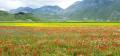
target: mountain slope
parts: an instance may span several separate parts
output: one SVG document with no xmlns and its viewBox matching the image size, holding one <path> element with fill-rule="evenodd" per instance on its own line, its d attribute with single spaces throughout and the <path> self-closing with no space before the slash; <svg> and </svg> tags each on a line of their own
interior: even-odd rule
<svg viewBox="0 0 120 56">
<path fill-rule="evenodd" d="M 14 9 L 9 12 L 13 13 L 17 13 L 22 12 L 27 13 L 31 13 L 33 9 L 29 7 L 19 7 L 21 8 Z"/>
<path fill-rule="evenodd" d="M 57 21 L 58 20 L 59 21 L 61 19 L 60 12 L 64 10 L 63 9 L 57 6 L 43 6 L 45 7 L 38 8 L 33 10 L 32 12 L 36 17 L 43 18 L 44 21 Z"/>
<path fill-rule="evenodd" d="M 120 0 L 84 0 L 81 2 L 79 1 L 72 5 L 64 11 L 64 15 L 65 15 L 69 18 L 71 19 L 69 20 L 73 20 L 86 21 L 92 20 L 95 21 L 120 21 L 119 17 L 120 19 L 120 4 L 119 6 Z"/>
<path fill-rule="evenodd" d="M 37 21 L 39 20 L 32 15 L 34 14 L 29 13 L 17 12 L 19 13 L 12 14 L 5 11 L 0 11 L 0 21 L 9 21 L 14 22 L 12 21 L 21 22 L 25 22 L 23 21 L 28 22 L 32 22 L 30 21 L 34 22 L 32 21 Z"/>
<path fill-rule="evenodd" d="M 9 13 L 4 11 L 0 11 L 0 21 L 15 21 L 14 15 L 13 15 Z"/>
</svg>

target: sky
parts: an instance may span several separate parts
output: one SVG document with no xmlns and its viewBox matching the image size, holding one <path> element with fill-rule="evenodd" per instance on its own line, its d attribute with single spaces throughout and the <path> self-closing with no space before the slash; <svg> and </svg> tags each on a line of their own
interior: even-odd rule
<svg viewBox="0 0 120 56">
<path fill-rule="evenodd" d="M 77 1 L 83 1 L 81 0 L 0 0 L 0 10 L 8 10 L 15 9 L 21 7 L 25 7 L 38 8 L 42 6 L 47 6 L 48 5 L 55 6 L 56 5 L 64 9 L 68 7 Z"/>
</svg>

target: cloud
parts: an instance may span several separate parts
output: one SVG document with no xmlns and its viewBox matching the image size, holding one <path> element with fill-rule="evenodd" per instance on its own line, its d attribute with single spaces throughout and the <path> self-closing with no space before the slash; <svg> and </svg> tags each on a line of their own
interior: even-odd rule
<svg viewBox="0 0 120 56">
<path fill-rule="evenodd" d="M 66 8 L 72 4 L 77 1 L 81 1 L 79 0 L 0 0 L 0 5 L 1 3 L 0 8 L 8 10 L 13 9 L 20 7 L 29 7 L 36 8 L 47 5 L 57 5 L 63 8 Z"/>
<path fill-rule="evenodd" d="M 22 6 L 26 6 L 25 5 L 22 1 L 16 0 L 0 0 L 0 9 L 3 9 L 8 10 L 17 8 Z"/>
</svg>

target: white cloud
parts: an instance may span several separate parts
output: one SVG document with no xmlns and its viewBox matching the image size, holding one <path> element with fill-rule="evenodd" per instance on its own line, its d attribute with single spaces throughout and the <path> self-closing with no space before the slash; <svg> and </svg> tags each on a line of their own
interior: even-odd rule
<svg viewBox="0 0 120 56">
<path fill-rule="evenodd" d="M 16 0 L 0 0 L 0 9 L 3 9 L 8 10 L 17 8 L 22 6 L 26 6 L 25 5 L 22 1 Z"/>
<path fill-rule="evenodd" d="M 0 0 L 0 8 L 8 10 L 13 9 L 20 7 L 29 7 L 36 8 L 47 5 L 57 5 L 63 8 L 66 8 L 72 4 L 77 1 L 81 1 L 79 0 Z"/>
</svg>

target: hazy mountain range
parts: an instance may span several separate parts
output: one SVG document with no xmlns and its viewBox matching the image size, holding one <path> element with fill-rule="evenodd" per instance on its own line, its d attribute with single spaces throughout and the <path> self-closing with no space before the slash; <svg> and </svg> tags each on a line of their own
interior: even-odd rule
<svg viewBox="0 0 120 56">
<path fill-rule="evenodd" d="M 106 22 L 108 21 L 112 22 L 110 21 L 120 22 L 120 0 L 84 0 L 82 1 L 78 1 L 76 2 L 68 8 L 67 9 L 63 9 L 57 6 L 46 6 L 34 9 L 29 7 L 22 7 L 9 11 L 9 13 L 5 12 L 3 13 L 3 11 L 0 11 L 0 20 L 3 21 L 5 21 L 5 18 L 4 20 L 1 18 L 4 18 L 5 16 L 6 20 L 11 21 L 9 20 L 13 21 L 78 21 L 76 22 L 83 21 L 85 22 L 90 21 L 96 21 L 100 22 L 102 21 Z M 4 17 L 2 14 L 5 14 Z M 7 16 L 8 18 L 8 19 L 6 18 Z M 17 20 L 16 19 L 17 17 Z"/>
</svg>

